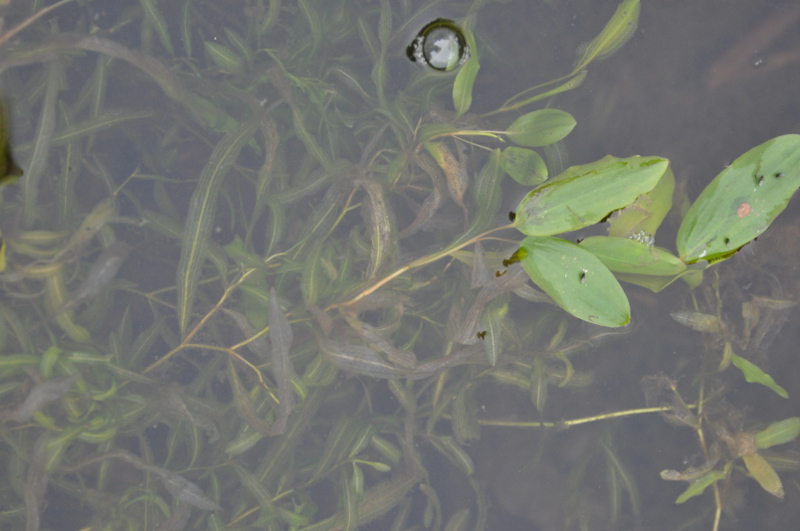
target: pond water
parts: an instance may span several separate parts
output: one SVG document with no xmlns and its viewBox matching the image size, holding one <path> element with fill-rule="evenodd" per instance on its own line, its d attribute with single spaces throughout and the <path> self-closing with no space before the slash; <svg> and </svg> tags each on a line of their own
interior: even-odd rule
<svg viewBox="0 0 800 531">
<path fill-rule="evenodd" d="M 528 190 L 503 172 L 501 149 L 512 143 L 502 132 L 524 113 L 547 107 L 568 112 L 578 124 L 563 141 L 534 143 L 552 177 L 568 166 L 591 163 L 603 157 L 657 156 L 669 159 L 676 183 L 672 207 L 654 241 L 675 253 L 675 237 L 689 203 L 736 157 L 772 138 L 800 131 L 800 8 L 789 2 L 644 3 L 632 38 L 610 57 L 589 63 L 581 86 L 508 112 L 495 112 L 520 92 L 556 79 L 539 93 L 567 82 L 582 45 L 601 33 L 620 3 L 608 0 L 418 2 L 410 0 L 238 0 L 222 3 L 209 0 L 65 1 L 48 11 L 41 2 L 13 2 L 0 13 L 0 86 L 10 126 L 8 169 L 19 165 L 21 178 L 0 176 L 0 281 L 0 459 L 6 471 L 0 489 L 0 527 L 12 529 L 413 529 L 564 530 L 791 529 L 798 518 L 798 442 L 743 450 L 733 444 L 798 413 L 797 317 L 800 203 L 795 199 L 759 239 L 708 270 L 693 291 L 680 279 L 658 293 L 624 282 L 632 324 L 608 329 L 571 317 L 534 286 L 519 265 L 507 263 L 523 236 L 504 225 Z M 424 26 L 441 18 L 445 28 L 464 31 L 448 44 L 471 46 L 467 62 L 434 45 L 448 73 L 409 60 L 407 50 Z M 690 482 L 662 480 L 661 471 L 672 477 L 717 478 L 702 494 L 675 504 Z M 746 383 L 741 359 L 775 382 Z M 588 224 L 567 241 L 606 233 L 608 223 Z M 480 63 L 474 86 L 463 85 L 462 69 L 473 68 Z M 571 290 L 588 283 L 585 269 Z"/>
</svg>

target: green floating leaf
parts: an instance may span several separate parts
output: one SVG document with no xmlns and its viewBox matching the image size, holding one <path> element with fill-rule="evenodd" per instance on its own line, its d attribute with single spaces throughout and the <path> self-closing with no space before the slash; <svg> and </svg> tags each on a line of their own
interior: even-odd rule
<svg viewBox="0 0 800 531">
<path fill-rule="evenodd" d="M 454 107 L 456 111 L 456 118 L 467 112 L 471 105 L 472 101 L 472 92 L 474 83 L 480 67 L 475 39 L 473 34 L 469 29 L 463 28 L 462 30 L 466 39 L 470 57 L 460 69 L 455 79 L 453 87 L 453 97 Z"/>
<path fill-rule="evenodd" d="M 614 211 L 629 205 L 642 195 L 652 190 L 667 169 L 669 161 L 663 158 L 634 156 L 623 159 L 609 156 L 593 163 L 571 167 L 555 178 L 529 192 L 516 209 L 515 227 L 521 232 L 530 236 L 547 236 L 579 229 L 597 223 Z"/>
<path fill-rule="evenodd" d="M 665 249 L 627 238 L 620 238 L 595 236 L 586 238 L 580 242 L 580 246 L 593 254 L 621 280 L 645 287 L 655 292 L 659 291 L 681 276 L 686 270 L 686 265 L 677 257 Z"/>
<path fill-rule="evenodd" d="M 758 449 L 765 449 L 777 445 L 784 444 L 792 441 L 800 435 L 800 417 L 793 417 L 772 424 L 765 429 L 755 434 L 755 444 Z"/>
<path fill-rule="evenodd" d="M 502 151 L 501 166 L 515 181 L 525 186 L 535 186 L 540 184 L 548 178 L 548 170 L 546 164 L 540 155 L 536 152 L 530 149 L 511 146 Z"/>
<path fill-rule="evenodd" d="M 576 125 L 576 120 L 569 113 L 556 109 L 541 109 L 521 116 L 509 126 L 506 133 L 511 141 L 527 147 L 538 147 L 552 144 L 566 137 Z"/>
<path fill-rule="evenodd" d="M 765 386 L 773 390 L 780 396 L 784 398 L 788 398 L 788 393 L 785 389 L 778 385 L 772 377 L 764 372 L 757 366 L 749 361 L 733 353 L 731 360 L 733 365 L 739 369 L 744 376 L 746 381 L 750 383 L 757 383 Z"/>
<path fill-rule="evenodd" d="M 520 250 L 514 256 L 520 260 L 523 268 L 533 281 L 547 293 L 558 305 L 571 314 L 583 320 L 606 327 L 618 327 L 627 325 L 630 321 L 630 306 L 624 291 L 607 267 L 594 255 L 575 244 L 561 239 L 551 238 L 528 237 L 522 241 Z"/>
<path fill-rule="evenodd" d="M 640 6 L 639 0 L 625 0 L 618 7 L 615 13 L 598 36 L 580 47 L 578 54 L 579 58 L 573 70 L 573 74 L 583 69 L 594 60 L 602 60 L 612 55 L 622 47 L 633 35 L 638 25 Z"/>
<path fill-rule="evenodd" d="M 784 210 L 792 196 L 800 186 L 800 135 L 792 134 L 774 138 L 750 150 L 738 158 L 712 181 L 699 196 L 687 213 L 678 232 L 677 248 L 682 259 L 688 263 L 704 260 L 711 262 L 726 259 L 766 230 L 775 218 Z"/>
<path fill-rule="evenodd" d="M 688 488 L 676 499 L 676 503 L 680 504 L 693 497 L 701 495 L 707 487 L 718 481 L 726 478 L 728 471 L 726 466 L 726 470 L 713 470 L 701 476 L 692 482 Z"/>
</svg>

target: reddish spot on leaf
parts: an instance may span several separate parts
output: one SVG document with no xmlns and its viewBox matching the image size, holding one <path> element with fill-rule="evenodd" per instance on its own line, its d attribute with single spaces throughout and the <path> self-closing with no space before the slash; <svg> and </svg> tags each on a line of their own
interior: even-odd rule
<svg viewBox="0 0 800 531">
<path fill-rule="evenodd" d="M 739 218 L 743 218 L 748 215 L 751 211 L 751 206 L 747 203 L 744 203 L 740 204 L 737 210 L 737 214 Z"/>
</svg>

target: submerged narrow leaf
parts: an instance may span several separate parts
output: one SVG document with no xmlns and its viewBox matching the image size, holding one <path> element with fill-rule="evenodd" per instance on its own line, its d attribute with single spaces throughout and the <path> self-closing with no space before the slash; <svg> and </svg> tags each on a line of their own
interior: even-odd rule
<svg viewBox="0 0 800 531">
<path fill-rule="evenodd" d="M 690 485 L 676 500 L 675 504 L 680 504 L 693 497 L 701 495 L 708 486 L 727 477 L 727 470 L 712 470 L 693 481 Z"/>
<path fill-rule="evenodd" d="M 67 376 L 55 377 L 34 386 L 29 393 L 24 402 L 8 414 L 8 418 L 20 422 L 27 422 L 33 414 L 43 408 L 47 405 L 57 400 L 67 393 L 74 383 L 81 377 L 81 373 L 75 373 Z"/>
<path fill-rule="evenodd" d="M 293 366 L 289 356 L 289 351 L 293 342 L 293 333 L 289 322 L 279 305 L 277 295 L 273 287 L 270 291 L 270 297 L 268 311 L 268 319 L 270 330 L 269 335 L 271 346 L 271 352 L 272 370 L 278 386 L 278 396 L 280 403 L 280 413 L 272 428 L 273 434 L 280 434 L 284 432 L 288 418 L 294 406 L 294 395 L 291 382 L 295 375 Z"/>
<path fill-rule="evenodd" d="M 633 35 L 638 25 L 640 6 L 640 0 L 624 0 L 618 7 L 616 11 L 599 35 L 587 43 L 581 46 L 578 53 L 578 59 L 573 70 L 573 75 L 588 66 L 592 61 L 604 59 L 612 55 L 622 47 Z"/>
<path fill-rule="evenodd" d="M 777 445 L 784 444 L 792 441 L 800 435 L 800 417 L 793 417 L 772 424 L 765 429 L 755 434 L 755 444 L 758 449 L 765 449 Z"/>
<path fill-rule="evenodd" d="M 460 69 L 453 84 L 453 100 L 457 118 L 468 111 L 472 102 L 472 92 L 474 83 L 480 68 L 477 49 L 474 36 L 468 28 L 463 29 L 466 40 L 470 57 Z"/>
<path fill-rule="evenodd" d="M 771 389 L 783 398 L 788 398 L 789 394 L 786 390 L 776 383 L 772 377 L 757 366 L 749 361 L 733 353 L 731 359 L 732 364 L 739 369 L 744 376 L 746 381 L 750 383 L 757 383 L 765 386 Z"/>
<path fill-rule="evenodd" d="M 257 128 L 257 121 L 253 120 L 236 126 L 226 134 L 213 151 L 208 164 L 204 168 L 191 199 L 181 245 L 181 254 L 177 272 L 177 310 L 179 326 L 182 334 L 186 333 L 191 316 L 197 285 L 206 253 L 216 210 L 217 194 L 228 172 L 238 156 L 243 146 L 248 143 Z"/>
</svg>

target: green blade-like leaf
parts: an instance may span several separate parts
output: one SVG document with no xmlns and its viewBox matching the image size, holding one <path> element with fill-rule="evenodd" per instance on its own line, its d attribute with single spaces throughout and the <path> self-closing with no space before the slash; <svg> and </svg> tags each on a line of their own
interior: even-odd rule
<svg viewBox="0 0 800 531">
<path fill-rule="evenodd" d="M 551 238 L 528 237 L 523 240 L 520 248 L 515 255 L 528 275 L 540 287 L 562 308 L 576 317 L 601 326 L 618 327 L 627 325 L 630 321 L 630 308 L 626 295 L 613 275 L 597 257 L 575 244 L 561 239 Z"/>
<path fill-rule="evenodd" d="M 201 173 L 199 181 L 191 199 L 181 245 L 181 254 L 177 272 L 177 312 L 181 332 L 185 334 L 191 316 L 191 312 L 198 281 L 206 253 L 215 213 L 218 192 L 230 168 L 237 158 L 241 149 L 250 139 L 255 131 L 258 122 L 253 120 L 233 128 L 226 134 L 215 148 L 208 163 Z"/>
<path fill-rule="evenodd" d="M 140 0 L 140 4 L 144 12 L 145 18 L 148 22 L 152 24 L 157 34 L 162 45 L 169 53 L 169 54 L 174 56 L 174 49 L 171 42 L 169 30 L 166 21 L 158 9 L 154 0 Z"/>
<path fill-rule="evenodd" d="M 564 138 L 570 133 L 577 123 L 573 116 L 566 112 L 556 109 L 542 109 L 525 114 L 520 117 L 509 126 L 506 132 L 510 140 L 520 145 L 528 147 L 539 147 L 552 144 Z"/>
<path fill-rule="evenodd" d="M 757 383 L 765 386 L 771 389 L 783 398 L 788 398 L 788 393 L 785 389 L 778 385 L 772 377 L 757 366 L 749 361 L 733 353 L 731 360 L 734 366 L 740 370 L 744 376 L 746 381 L 750 383 Z"/>
<path fill-rule="evenodd" d="M 472 92 L 474 83 L 480 67 L 477 49 L 474 36 L 470 30 L 465 28 L 463 31 L 467 44 L 470 57 L 462 66 L 456 76 L 453 87 L 453 97 L 454 107 L 456 111 L 456 118 L 467 112 L 471 105 L 472 101 Z"/>
<path fill-rule="evenodd" d="M 727 469 L 725 470 L 713 470 L 701 476 L 690 484 L 690 486 L 676 499 L 676 503 L 680 504 L 693 497 L 701 495 L 708 486 L 727 477 Z"/>
<path fill-rule="evenodd" d="M 777 445 L 784 444 L 792 441 L 800 435 L 800 417 L 793 417 L 771 424 L 765 429 L 755 434 L 755 444 L 758 449 L 765 449 Z"/>
<path fill-rule="evenodd" d="M 631 204 L 641 195 L 653 189 L 668 167 L 668 160 L 660 157 L 645 157 L 635 156 L 622 159 L 608 156 L 594 163 L 571 167 L 555 178 L 529 192 L 516 210 L 515 227 L 521 232 L 530 236 L 547 236 L 579 229 L 599 222 L 612 212 Z"/>
<path fill-rule="evenodd" d="M 682 259 L 688 263 L 704 260 L 711 262 L 725 259 L 766 230 L 770 224 L 784 209 L 795 192 L 800 186 L 800 135 L 792 134 L 774 138 L 750 150 L 738 158 L 715 178 L 700 195 L 687 213 L 680 227 L 677 239 L 677 248 Z"/>
<path fill-rule="evenodd" d="M 618 7 L 615 13 L 598 36 L 582 46 L 577 54 L 579 58 L 573 70 L 573 74 L 585 68 L 592 61 L 605 59 L 620 49 L 634 34 L 638 24 L 640 9 L 640 0 L 624 0 Z"/>
</svg>

